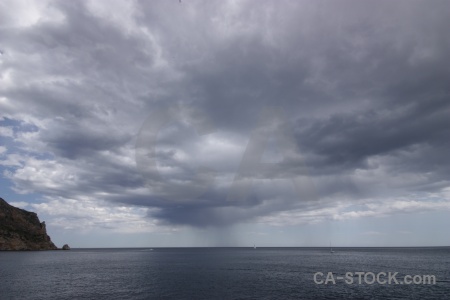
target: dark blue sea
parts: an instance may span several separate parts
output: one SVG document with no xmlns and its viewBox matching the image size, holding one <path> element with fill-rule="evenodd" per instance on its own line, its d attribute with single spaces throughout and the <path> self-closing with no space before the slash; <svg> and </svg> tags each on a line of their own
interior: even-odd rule
<svg viewBox="0 0 450 300">
<path fill-rule="evenodd" d="M 69 251 L 18 252 L 0 252 L 0 299 L 180 299 L 341 299 L 345 298 L 366 299 L 450 299 L 450 247 L 432 248 L 336 248 L 334 254 L 325 248 L 166 248 L 142 249 L 73 249 Z M 376 283 L 368 284 L 363 280 L 358 284 L 358 276 L 352 275 L 353 283 L 338 280 L 325 282 L 330 271 L 333 277 L 345 276 L 347 272 L 371 272 L 376 275 L 381 272 L 398 272 L 395 279 L 400 282 L 405 275 L 435 275 L 435 284 Z M 314 275 L 318 271 L 325 275 L 315 277 L 321 284 L 314 283 Z M 369 282 L 373 279 L 371 274 L 367 273 Z M 389 279 L 381 273 L 380 278 Z M 417 277 L 417 282 L 423 277 Z"/>
</svg>

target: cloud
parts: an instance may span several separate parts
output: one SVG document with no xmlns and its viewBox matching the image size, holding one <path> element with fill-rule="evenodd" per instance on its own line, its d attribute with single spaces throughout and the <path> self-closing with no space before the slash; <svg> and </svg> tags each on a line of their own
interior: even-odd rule
<svg viewBox="0 0 450 300">
<path fill-rule="evenodd" d="M 447 194 L 448 187 L 442 193 L 436 194 L 412 194 L 408 196 L 393 198 L 379 198 L 361 199 L 358 201 L 350 201 L 343 199 L 338 199 L 334 198 L 335 202 L 325 202 L 314 207 L 309 207 L 280 212 L 276 212 L 260 218 L 259 222 L 271 224 L 277 226 L 288 225 L 323 222 L 329 220 L 336 220 L 341 221 L 371 217 L 384 217 L 402 214 L 436 211 L 450 211 L 450 199 Z"/>
<path fill-rule="evenodd" d="M 363 233 L 363 235 L 374 236 L 379 236 L 384 235 L 384 233 L 377 231 L 367 231 Z"/>
<path fill-rule="evenodd" d="M 0 136 L 9 137 L 13 137 L 14 134 L 12 128 L 8 127 L 0 127 Z"/>
<path fill-rule="evenodd" d="M 442 1 L 432 9 L 419 0 L 403 5 L 386 1 L 375 4 L 350 1 L 325 5 L 321 2 L 225 1 L 214 3 L 187 0 L 181 5 L 176 1 L 114 1 L 110 3 L 50 1 L 29 5 L 15 0 L 8 13 L 0 13 L 0 65 L 0 101 L 3 123 L 0 128 L 1 142 L 10 139 L 0 159 L 3 171 L 18 193 L 37 193 L 43 196 L 36 209 L 54 217 L 55 223 L 65 226 L 100 226 L 101 220 L 113 221 L 151 230 L 152 226 L 219 226 L 252 221 L 272 224 L 321 221 L 327 218 L 345 219 L 441 208 L 447 210 L 447 204 L 427 195 L 442 194 L 449 187 L 448 152 L 450 134 L 448 68 L 450 51 L 448 4 Z M 396 200 L 386 208 L 376 206 L 347 210 L 353 205 L 365 204 L 366 199 L 399 199 L 412 193 L 424 196 L 410 200 Z M 153 126 L 164 111 L 169 117 L 157 131 Z M 278 118 L 264 113 L 279 111 Z"/>
<path fill-rule="evenodd" d="M 107 229 L 122 233 L 127 233 L 162 231 L 169 231 L 172 229 L 159 226 L 153 221 L 146 218 L 145 217 L 148 212 L 148 208 L 124 207 L 126 206 L 110 207 L 100 202 L 82 198 L 72 199 L 65 197 L 66 198 L 56 199 L 54 198 L 46 203 L 34 204 L 29 205 L 34 210 L 45 216 L 53 217 L 52 225 L 67 229 L 77 229 L 88 230 L 92 228 L 103 229 Z"/>
</svg>

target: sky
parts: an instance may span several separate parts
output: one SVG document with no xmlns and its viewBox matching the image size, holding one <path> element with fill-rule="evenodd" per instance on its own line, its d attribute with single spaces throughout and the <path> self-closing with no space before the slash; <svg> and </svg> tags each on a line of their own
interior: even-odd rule
<svg viewBox="0 0 450 300">
<path fill-rule="evenodd" d="M 450 1 L 255 1 L 156 0 L 152 1 L 39 1 L 0 0 L 0 196 L 13 205 L 33 211 L 46 221 L 48 233 L 59 247 L 66 243 L 74 247 L 312 246 L 449 246 L 450 237 L 446 232 L 450 225 L 450 66 Z"/>
</svg>

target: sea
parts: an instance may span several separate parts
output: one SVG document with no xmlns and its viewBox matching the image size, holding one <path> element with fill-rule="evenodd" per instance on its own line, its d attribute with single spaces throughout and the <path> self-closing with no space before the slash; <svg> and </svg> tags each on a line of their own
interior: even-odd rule
<svg viewBox="0 0 450 300">
<path fill-rule="evenodd" d="M 0 252 L 0 299 L 181 299 L 450 299 L 450 247 L 404 248 L 333 248 L 334 254 L 327 248 L 143 248 L 121 249 L 73 249 L 68 251 Z M 430 281 L 426 284 L 427 279 L 422 275 L 434 275 L 435 282 Z M 410 280 L 405 283 L 407 274 Z"/>
</svg>

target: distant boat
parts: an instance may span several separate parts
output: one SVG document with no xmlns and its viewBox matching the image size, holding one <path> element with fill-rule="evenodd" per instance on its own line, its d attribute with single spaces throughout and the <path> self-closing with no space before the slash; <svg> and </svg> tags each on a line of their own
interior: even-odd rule
<svg viewBox="0 0 450 300">
<path fill-rule="evenodd" d="M 256 249 L 255 243 L 253 248 Z"/>
<path fill-rule="evenodd" d="M 331 246 L 331 242 L 330 244 L 330 253 L 335 253 L 335 250 L 334 252 Z"/>
</svg>

